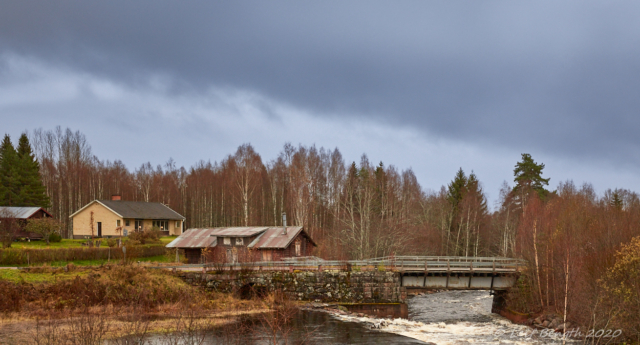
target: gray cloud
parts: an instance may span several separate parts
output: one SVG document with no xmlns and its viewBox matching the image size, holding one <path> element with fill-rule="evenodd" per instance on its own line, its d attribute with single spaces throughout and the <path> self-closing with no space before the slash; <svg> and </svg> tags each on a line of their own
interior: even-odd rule
<svg viewBox="0 0 640 345">
<path fill-rule="evenodd" d="M 172 94 L 206 93 L 210 87 L 248 90 L 326 117 L 349 116 L 362 121 L 373 120 L 396 126 L 412 127 L 426 135 L 525 152 L 539 152 L 549 157 L 577 159 L 629 169 L 638 169 L 640 142 L 635 132 L 640 126 L 639 108 L 640 72 L 640 4 L 632 2 L 456 2 L 409 2 L 399 3 L 359 2 L 195 2 L 185 3 L 112 1 L 100 3 L 74 1 L 34 3 L 6 1 L 0 12 L 0 52 L 36 58 L 70 70 L 86 72 L 141 88 L 152 74 L 166 77 Z"/>
</svg>

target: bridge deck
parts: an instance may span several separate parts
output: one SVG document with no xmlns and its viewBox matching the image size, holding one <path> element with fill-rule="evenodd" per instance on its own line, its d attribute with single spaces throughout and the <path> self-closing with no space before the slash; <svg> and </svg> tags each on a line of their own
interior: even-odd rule
<svg viewBox="0 0 640 345">
<path fill-rule="evenodd" d="M 337 261 L 329 261 L 316 258 L 312 260 L 296 259 L 266 262 L 224 263 L 213 263 L 194 265 L 162 266 L 150 268 L 159 268 L 192 271 L 214 271 L 218 272 L 247 271 L 267 272 L 280 271 L 288 272 L 305 271 L 310 272 L 333 271 L 391 271 L 400 273 L 400 286 L 409 289 L 453 289 L 470 290 L 477 289 L 504 290 L 514 285 L 518 275 L 525 262 L 521 260 L 501 258 L 440 257 L 394 257 L 365 260 Z"/>
<path fill-rule="evenodd" d="M 230 263 L 213 263 L 155 267 L 156 268 L 172 268 L 184 270 L 201 270 L 206 271 L 210 270 L 223 271 L 249 270 L 264 271 L 294 271 L 351 270 L 384 270 L 398 272 L 405 274 L 471 274 L 475 275 L 488 274 L 516 274 L 524 265 L 524 261 L 516 259 L 481 257 L 458 257 L 401 256 L 397 257 L 389 257 L 364 260 L 332 261 L 315 258 L 311 259 L 299 258 L 281 261 Z"/>
</svg>

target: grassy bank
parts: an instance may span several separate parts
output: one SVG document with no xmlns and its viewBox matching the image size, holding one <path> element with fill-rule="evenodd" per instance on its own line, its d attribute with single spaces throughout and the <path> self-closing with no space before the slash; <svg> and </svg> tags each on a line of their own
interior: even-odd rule
<svg viewBox="0 0 640 345">
<path fill-rule="evenodd" d="M 96 247 L 67 247 L 57 248 L 16 248 L 0 249 L 0 266 L 25 266 L 37 264 L 48 263 L 64 264 L 71 262 L 78 264 L 83 261 L 90 262 L 92 261 L 98 264 L 112 260 L 116 261 L 124 259 L 124 254 L 122 248 Z M 126 246 L 127 253 L 126 254 L 128 260 L 142 260 L 142 258 L 157 257 L 165 255 L 167 251 L 164 244 L 145 244 L 145 245 Z"/>
<path fill-rule="evenodd" d="M 55 267 L 63 267 L 72 264 L 76 266 L 97 266 L 118 264 L 122 264 L 122 259 L 99 259 L 97 260 L 76 260 L 54 261 L 44 263 L 44 265 Z M 175 259 L 174 255 L 156 255 L 156 256 L 136 258 L 127 261 L 134 263 L 140 262 L 142 264 L 148 264 L 146 265 L 174 263 Z M 9 267 L 16 267 L 20 268 L 29 267 L 33 267 L 33 265 L 25 264 L 16 264 Z M 43 265 L 41 263 L 35 265 Z"/>
<path fill-rule="evenodd" d="M 11 248 L 16 249 L 33 249 L 56 248 L 80 248 L 85 247 L 82 245 L 88 241 L 85 239 L 62 239 L 61 242 L 51 242 L 47 245 L 46 241 L 42 240 L 36 240 L 29 242 L 23 241 L 13 242 Z M 167 245 L 178 236 L 166 236 L 161 238 L 157 244 Z"/>
<path fill-rule="evenodd" d="M 257 300 L 239 300 L 230 295 L 206 292 L 196 287 L 189 285 L 168 271 L 146 269 L 133 265 L 96 268 L 69 267 L 66 272 L 60 268 L 45 267 L 33 268 L 28 272 L 13 270 L 0 270 L 0 319 L 0 334 L 4 335 L 0 342 L 11 344 L 47 344 L 60 343 L 75 344 L 80 339 L 83 344 L 100 344 L 106 339 L 120 339 L 115 343 L 122 343 L 122 337 L 127 337 L 129 343 L 138 343 L 132 338 L 151 333 L 159 333 L 174 340 L 186 336 L 202 335 L 204 331 L 225 324 L 231 324 L 241 315 L 265 312 L 269 307 L 269 301 Z M 88 336 L 96 341 L 87 342 Z"/>
</svg>

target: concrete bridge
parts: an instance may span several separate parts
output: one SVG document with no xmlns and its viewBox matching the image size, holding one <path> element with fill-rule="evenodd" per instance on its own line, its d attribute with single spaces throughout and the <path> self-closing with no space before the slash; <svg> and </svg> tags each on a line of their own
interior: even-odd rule
<svg viewBox="0 0 640 345">
<path fill-rule="evenodd" d="M 416 257 L 402 256 L 363 260 L 341 261 L 328 261 L 315 258 L 299 258 L 274 262 L 251 262 L 247 263 L 186 265 L 173 268 L 189 283 L 203 286 L 208 289 L 244 294 L 253 291 L 281 291 L 295 299 L 331 303 L 368 304 L 385 303 L 405 303 L 408 292 L 426 290 L 491 290 L 494 295 L 494 311 L 498 312 L 503 303 L 506 290 L 515 284 L 518 276 L 525 263 L 516 259 L 484 257 Z"/>
<path fill-rule="evenodd" d="M 402 285 L 408 289 L 435 289 L 458 290 L 506 290 L 514 285 L 519 274 L 520 269 L 524 267 L 524 261 L 515 259 L 483 257 L 402 257 L 396 261 L 396 269 L 402 276 Z"/>
</svg>

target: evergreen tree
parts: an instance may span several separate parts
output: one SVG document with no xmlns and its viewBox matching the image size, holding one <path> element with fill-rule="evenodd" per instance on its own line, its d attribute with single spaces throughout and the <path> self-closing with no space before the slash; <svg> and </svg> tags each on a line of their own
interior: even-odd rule
<svg viewBox="0 0 640 345">
<path fill-rule="evenodd" d="M 39 164 L 32 151 L 27 135 L 24 133 L 20 136 L 17 152 L 17 162 L 16 166 L 18 170 L 17 178 L 19 188 L 17 202 L 16 204 L 20 206 L 36 206 L 45 208 L 49 206 L 49 199 L 46 194 L 46 190 L 42 183 L 39 168 Z"/>
<path fill-rule="evenodd" d="M 462 200 L 466 192 L 466 188 L 468 180 L 461 167 L 456 174 L 453 181 L 448 185 L 448 193 L 447 197 L 454 210 L 457 210 L 459 204 Z"/>
<path fill-rule="evenodd" d="M 612 196 L 610 203 L 610 206 L 613 207 L 618 210 L 622 210 L 624 206 L 624 203 L 622 197 L 619 192 L 617 188 L 613 193 Z"/>
<path fill-rule="evenodd" d="M 524 214 L 525 210 L 526 204 L 530 194 L 534 192 L 541 200 L 545 200 L 550 192 L 543 187 L 549 183 L 550 178 L 542 178 L 542 171 L 545 166 L 543 163 L 537 164 L 532 158 L 530 154 L 524 153 L 522 155 L 522 161 L 517 163 L 514 170 L 514 181 L 516 184 L 512 191 L 513 199 L 521 208 Z"/>
<path fill-rule="evenodd" d="M 522 161 L 517 163 L 514 170 L 514 182 L 516 182 L 516 186 L 514 187 L 514 191 L 518 191 L 520 189 L 524 189 L 525 191 L 532 190 L 536 192 L 543 199 L 549 192 L 543 187 L 549 183 L 550 178 L 542 178 L 542 171 L 545 166 L 543 163 L 537 164 L 532 158 L 530 154 L 524 153 L 522 155 Z"/>
<path fill-rule="evenodd" d="M 485 196 L 483 191 L 480 185 L 476 175 L 472 171 L 467 180 L 466 189 L 467 193 L 475 198 L 476 198 L 480 209 L 479 210 L 482 215 L 488 214 L 488 210 Z"/>
<path fill-rule="evenodd" d="M 0 146 L 0 204 L 3 206 L 18 206 L 18 199 L 19 187 L 16 174 L 17 172 L 16 166 L 17 160 L 17 154 L 8 134 L 6 134 Z"/>
</svg>

